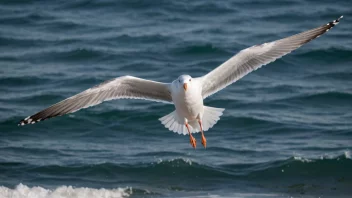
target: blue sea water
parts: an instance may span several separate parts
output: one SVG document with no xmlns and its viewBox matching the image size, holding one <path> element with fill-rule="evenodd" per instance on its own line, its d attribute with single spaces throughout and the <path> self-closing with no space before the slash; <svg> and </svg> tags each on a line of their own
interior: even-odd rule
<svg viewBox="0 0 352 198">
<path fill-rule="evenodd" d="M 68 1 L 0 0 L 0 197 L 197 197 L 352 197 L 352 17 L 352 1 L 338 1 L 288 0 L 278 1 L 238 0 L 204 1 L 80 0 Z M 167 104 L 135 100 L 118 100 L 106 102 L 97 106 L 35 124 L 21 127 L 17 126 L 20 120 L 68 97 L 109 79 L 124 75 L 130 75 L 163 82 L 170 82 L 182 74 L 189 74 L 194 77 L 204 75 L 241 50 L 250 46 L 278 39 L 316 27 L 343 16 L 341 23 L 326 34 L 286 56 L 246 76 L 239 81 L 205 100 L 205 105 L 226 109 L 220 121 L 206 133 L 208 144 L 206 149 L 202 148 L 199 134 L 195 135 L 199 146 L 194 150 L 189 143 L 189 137 L 170 132 L 159 123 L 159 118 L 173 111 L 174 107 Z"/>
</svg>

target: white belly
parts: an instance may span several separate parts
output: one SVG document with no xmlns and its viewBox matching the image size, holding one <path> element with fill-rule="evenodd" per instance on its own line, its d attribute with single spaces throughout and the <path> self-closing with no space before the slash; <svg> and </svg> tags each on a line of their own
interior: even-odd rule
<svg viewBox="0 0 352 198">
<path fill-rule="evenodd" d="M 181 116 L 189 121 L 197 119 L 197 118 L 203 114 L 203 100 L 201 94 L 200 94 L 193 92 L 193 94 L 190 94 L 192 90 L 187 90 L 187 92 L 185 93 L 178 93 L 177 96 L 173 96 L 173 101 L 178 115 Z"/>
</svg>

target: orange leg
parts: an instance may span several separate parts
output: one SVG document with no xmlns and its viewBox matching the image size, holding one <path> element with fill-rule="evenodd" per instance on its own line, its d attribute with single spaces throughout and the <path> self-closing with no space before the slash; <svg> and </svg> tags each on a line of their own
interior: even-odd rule
<svg viewBox="0 0 352 198">
<path fill-rule="evenodd" d="M 190 137 L 190 142 L 194 149 L 196 148 L 196 140 L 192 135 L 190 131 L 188 123 L 185 124 L 185 125 L 189 133 Z"/>
<path fill-rule="evenodd" d="M 201 142 L 204 147 L 205 148 L 206 148 L 206 144 L 207 142 L 205 137 L 204 134 L 202 126 L 202 123 L 199 119 L 198 122 L 199 123 L 202 136 L 202 138 Z"/>
</svg>

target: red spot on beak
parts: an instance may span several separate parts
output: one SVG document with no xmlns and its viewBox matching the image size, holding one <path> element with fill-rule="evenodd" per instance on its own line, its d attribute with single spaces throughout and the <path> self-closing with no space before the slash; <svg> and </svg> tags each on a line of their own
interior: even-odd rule
<svg viewBox="0 0 352 198">
<path fill-rule="evenodd" d="M 184 83 L 183 86 L 185 91 L 187 91 L 187 83 Z"/>
</svg>

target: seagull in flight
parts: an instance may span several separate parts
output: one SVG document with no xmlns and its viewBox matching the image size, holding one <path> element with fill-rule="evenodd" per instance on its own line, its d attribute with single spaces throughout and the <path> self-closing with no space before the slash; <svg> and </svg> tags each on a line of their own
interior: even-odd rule
<svg viewBox="0 0 352 198">
<path fill-rule="evenodd" d="M 278 40 L 250 47 L 241 51 L 204 76 L 193 78 L 189 75 L 182 75 L 170 83 L 163 83 L 130 76 L 124 76 L 109 80 L 66 99 L 20 121 L 19 125 L 33 124 L 40 121 L 74 112 L 84 108 L 97 105 L 105 101 L 116 99 L 142 99 L 174 104 L 176 110 L 159 119 L 163 125 L 171 131 L 185 135 L 189 134 L 191 146 L 196 149 L 196 141 L 192 134 L 193 133 L 201 132 L 201 143 L 206 148 L 207 142 L 204 133 L 215 125 L 225 109 L 205 106 L 203 100 L 240 79 L 249 73 L 280 58 L 325 33 L 340 22 L 343 16 L 338 19 L 313 29 L 288 37 Z"/>
</svg>

